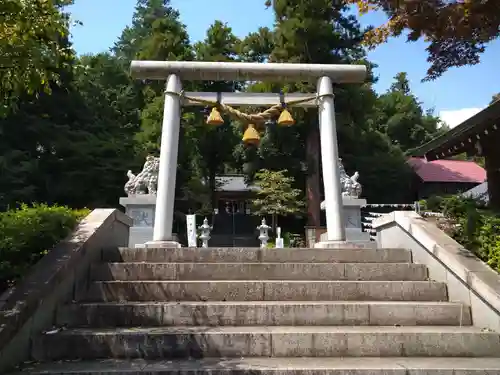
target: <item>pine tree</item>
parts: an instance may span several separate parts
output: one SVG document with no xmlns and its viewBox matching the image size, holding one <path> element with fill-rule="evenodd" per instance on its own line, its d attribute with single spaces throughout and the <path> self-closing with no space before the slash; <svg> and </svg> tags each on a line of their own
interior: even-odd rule
<svg viewBox="0 0 500 375">
<path fill-rule="evenodd" d="M 176 9 L 172 8 L 170 0 L 137 0 L 131 26 L 126 27 L 112 49 L 113 53 L 127 64 L 134 59 L 169 60 L 174 59 L 180 59 L 184 60 L 191 58 L 191 50 L 189 44 L 189 39 L 185 25 L 182 24 L 179 19 L 180 14 Z"/>
<path fill-rule="evenodd" d="M 354 62 L 364 58 L 364 52 L 360 43 L 363 37 L 363 31 L 354 17 L 345 14 L 347 8 L 342 2 L 326 0 L 276 0 L 271 3 L 275 14 L 274 48 L 269 60 L 276 62 L 311 63 L 318 63 L 329 64 Z M 307 168 L 306 193 L 308 200 L 308 225 L 315 226 L 320 226 L 320 204 L 321 200 L 320 181 L 319 136 L 317 110 L 307 110 L 304 115 L 294 114 L 300 122 L 307 127 L 301 132 L 305 139 L 305 156 Z M 297 84 L 286 89 L 290 91 L 296 91 L 315 92 L 315 85 L 310 85 Z M 271 5 L 269 0 L 266 5 Z"/>
<path fill-rule="evenodd" d="M 197 161 L 202 177 L 208 181 L 211 207 L 215 207 L 216 178 L 217 174 L 226 172 L 232 158 L 234 148 L 240 141 L 233 123 L 232 119 L 226 116 L 224 124 L 216 127 L 205 124 L 205 118 L 198 118 L 199 123 L 194 134 L 198 153 Z M 196 59 L 200 61 L 212 61 L 216 62 L 235 61 L 239 58 L 237 54 L 240 40 L 232 33 L 232 29 L 221 21 L 215 21 L 207 31 L 205 40 L 194 45 Z M 228 81 L 203 81 L 199 87 L 200 91 L 217 92 L 229 92 L 241 89 L 241 83 Z"/>
<path fill-rule="evenodd" d="M 424 111 L 421 104 L 418 100 L 411 92 L 406 73 L 402 72 L 396 75 L 390 89 L 387 93 L 381 95 L 377 102 L 377 116 L 375 128 L 389 137 L 393 143 L 399 146 L 403 151 L 407 151 L 428 141 L 438 134 L 438 125 L 440 121 L 438 117 L 432 115 L 430 111 Z"/>
<path fill-rule="evenodd" d="M 132 59 L 151 60 L 189 60 L 194 57 L 185 25 L 180 22 L 178 11 L 172 7 L 169 0 L 137 0 L 132 25 L 125 29 L 112 50 L 115 54 L 127 67 Z M 143 160 L 147 154 L 159 155 L 164 99 L 164 81 L 146 81 L 139 87 L 142 91 L 143 103 L 138 107 L 141 108 L 140 129 L 136 136 L 138 157 Z M 192 173 L 190 153 L 192 148 L 189 144 L 190 140 L 185 136 L 193 122 L 194 114 L 184 109 L 181 124 L 179 149 L 177 183 L 177 195 L 181 194 L 180 187 L 186 184 Z M 183 82 L 184 88 L 189 88 L 190 82 Z"/>
</svg>

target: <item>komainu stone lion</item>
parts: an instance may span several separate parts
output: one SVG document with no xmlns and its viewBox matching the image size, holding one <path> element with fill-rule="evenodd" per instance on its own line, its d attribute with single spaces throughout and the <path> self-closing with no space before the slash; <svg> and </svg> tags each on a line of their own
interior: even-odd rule
<svg viewBox="0 0 500 375">
<path fill-rule="evenodd" d="M 344 181 L 343 190 L 343 196 L 347 196 L 357 198 L 361 195 L 362 189 L 361 184 L 357 181 L 359 177 L 359 173 L 356 171 L 353 176 L 350 177 Z"/>
<path fill-rule="evenodd" d="M 156 195 L 157 191 L 157 187 L 159 166 L 159 158 L 154 156 L 148 155 L 144 164 L 142 171 L 138 175 L 133 174 L 131 170 L 127 171 L 127 176 L 129 179 L 125 185 L 124 188 L 125 193 L 129 196 L 136 195 L 143 195 L 147 194 Z"/>
<path fill-rule="evenodd" d="M 343 165 L 342 161 L 339 157 L 339 163 L 340 181 L 342 189 L 342 196 L 357 198 L 361 195 L 362 189 L 362 185 L 358 182 L 359 174 L 356 170 L 353 176 L 348 176 Z"/>
</svg>

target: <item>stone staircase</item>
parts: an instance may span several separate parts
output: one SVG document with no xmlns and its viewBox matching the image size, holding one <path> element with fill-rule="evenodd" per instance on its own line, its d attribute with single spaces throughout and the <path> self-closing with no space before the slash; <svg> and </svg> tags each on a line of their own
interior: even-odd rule
<svg viewBox="0 0 500 375">
<path fill-rule="evenodd" d="M 500 334 L 471 326 L 470 308 L 459 303 L 448 302 L 446 284 L 428 280 L 426 266 L 411 263 L 411 252 L 401 249 L 350 249 L 346 250 L 233 248 L 203 249 L 182 248 L 178 249 L 121 249 L 104 253 L 102 263 L 93 265 L 89 277 L 88 290 L 81 300 L 60 308 L 55 319 L 59 328 L 41 334 L 32 344 L 32 359 L 41 363 L 26 365 L 20 372 L 35 374 L 173 374 L 324 375 L 370 375 L 447 374 L 451 375 L 500 374 Z"/>
</svg>

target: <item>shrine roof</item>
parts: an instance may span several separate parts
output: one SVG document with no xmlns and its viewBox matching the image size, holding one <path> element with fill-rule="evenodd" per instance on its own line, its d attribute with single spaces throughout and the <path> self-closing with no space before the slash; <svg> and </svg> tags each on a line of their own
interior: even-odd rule
<svg viewBox="0 0 500 375">
<path fill-rule="evenodd" d="M 216 177 L 217 191 L 236 192 L 256 191 L 259 188 L 254 185 L 248 185 L 245 181 L 245 175 L 240 175 L 235 174 L 233 175 L 224 175 Z"/>
<path fill-rule="evenodd" d="M 408 162 L 417 175 L 425 182 L 441 182 L 476 183 L 483 183 L 486 179 L 486 170 L 474 162 L 470 161 L 452 160 L 441 160 L 427 161 L 423 158 L 411 157 Z"/>
<path fill-rule="evenodd" d="M 480 112 L 443 134 L 426 143 L 418 148 L 411 151 L 411 156 L 423 156 L 430 160 L 434 160 L 457 155 L 466 152 L 474 152 L 476 142 L 481 138 L 500 129 L 500 100 L 493 103 Z"/>
</svg>

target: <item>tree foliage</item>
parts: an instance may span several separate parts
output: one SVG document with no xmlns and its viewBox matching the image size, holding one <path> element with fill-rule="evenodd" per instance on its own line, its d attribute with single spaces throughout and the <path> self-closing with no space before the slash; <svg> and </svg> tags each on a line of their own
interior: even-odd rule
<svg viewBox="0 0 500 375">
<path fill-rule="evenodd" d="M 60 11 L 62 7 L 71 4 L 73 0 L 56 0 L 52 1 L 40 0 L 3 0 L 0 5 L 0 114 L 5 116 L 20 95 L 31 94 L 40 90 L 50 91 L 53 83 L 59 83 L 59 70 L 69 64 L 72 57 L 72 52 L 68 45 L 69 30 L 68 15 Z"/>
<path fill-rule="evenodd" d="M 132 59 L 328 63 L 354 63 L 367 65 L 370 79 L 359 85 L 335 85 L 336 116 L 340 153 L 347 170 L 360 172 L 365 195 L 371 202 L 404 202 L 410 179 L 403 152 L 434 135 L 436 117 L 426 112 L 413 94 L 406 78 L 401 74 L 387 94 L 377 95 L 373 89 L 373 64 L 367 60 L 362 41 L 366 33 L 345 3 L 326 0 L 275 0 L 272 9 L 275 15 L 275 25 L 270 28 L 259 28 L 241 39 L 235 36 L 228 24 L 216 20 L 209 28 L 203 41 L 192 43 L 178 11 L 166 0 L 138 0 L 131 24 L 125 28 L 109 53 L 77 56 L 68 39 L 68 16 L 61 7 L 71 1 L 7 0 L 0 5 L 8 21 L 0 25 L 0 54 L 12 64 L 2 71 L 2 110 L 0 123 L 0 210 L 17 206 L 22 202 L 46 202 L 78 207 L 117 206 L 128 169 L 139 171 L 147 154 L 159 154 L 164 101 L 164 82 L 133 80 L 129 75 L 129 64 Z M 317 110 L 291 109 L 298 124 L 291 127 L 281 127 L 271 123 L 262 133 L 259 148 L 244 148 L 241 143 L 241 125 L 226 117 L 224 126 L 212 127 L 205 123 L 208 108 L 184 107 L 181 122 L 176 191 L 176 210 L 183 212 L 210 211 L 214 203 L 216 174 L 243 172 L 250 179 L 261 175 L 255 173 L 264 168 L 272 174 L 287 168 L 286 177 L 292 192 L 305 196 L 319 224 L 319 203 L 322 199 L 320 149 Z M 185 91 L 195 91 L 314 92 L 315 86 L 298 82 L 182 82 Z"/>
<path fill-rule="evenodd" d="M 272 228 L 276 228 L 278 216 L 297 215 L 301 213 L 305 203 L 301 200 L 302 190 L 293 188 L 294 178 L 287 175 L 288 170 L 272 171 L 266 169 L 262 169 L 257 172 L 255 176 L 255 184 L 259 189 L 257 192 L 257 197 L 252 202 L 252 211 L 254 215 L 263 216 L 272 215 Z"/>
<path fill-rule="evenodd" d="M 364 32 L 355 17 L 347 14 L 347 6 L 341 2 L 325 0 L 276 0 L 266 2 L 266 6 L 271 6 L 275 16 L 274 39 L 273 48 L 268 60 L 273 62 L 316 63 L 331 64 L 360 62 L 365 56 L 361 43 Z M 292 111 L 298 125 L 292 130 L 287 129 L 269 130 L 269 143 L 263 142 L 264 149 L 261 153 L 261 162 L 258 168 L 268 168 L 267 163 L 273 159 L 277 165 L 281 153 L 281 159 L 297 160 L 290 169 L 296 178 L 297 186 L 306 190 L 308 205 L 308 225 L 320 226 L 321 176 L 320 149 L 317 109 Z M 353 95 L 346 94 L 358 90 L 340 85 L 335 88 L 337 111 L 344 114 L 339 122 L 350 122 L 350 118 L 357 116 L 355 111 L 351 111 L 343 104 L 348 101 L 352 103 L 357 102 Z M 285 91 L 315 92 L 316 88 L 314 84 L 305 84 L 301 82 L 295 82 L 280 87 L 276 85 L 269 87 L 274 91 L 281 89 Z M 295 142 L 278 142 L 282 136 Z M 344 131 L 339 125 L 339 133 Z"/>
<path fill-rule="evenodd" d="M 434 79 L 440 76 L 450 68 L 478 64 L 480 60 L 480 56 L 485 50 L 487 45 L 500 36 L 500 0 L 442 0 L 420 1 L 382 0 L 347 0 L 348 3 L 357 5 L 360 13 L 364 14 L 371 11 L 378 10 L 385 12 L 389 18 L 385 24 L 370 31 L 365 36 L 365 43 L 372 47 L 385 42 L 392 36 L 399 36 L 407 29 L 407 40 L 413 42 L 422 38 L 430 44 L 427 48 L 429 65 L 426 80 Z"/>
<path fill-rule="evenodd" d="M 205 117 L 198 116 L 198 125 L 194 133 L 194 137 L 198 154 L 197 163 L 201 174 L 208 182 L 208 186 L 211 194 L 210 201 L 212 208 L 215 208 L 216 175 L 227 172 L 235 146 L 239 141 L 236 125 L 227 117 L 224 124 L 219 126 L 212 126 L 205 124 Z M 240 41 L 233 33 L 229 26 L 220 21 L 215 21 L 207 31 L 205 40 L 198 42 L 194 46 L 196 60 L 203 61 L 235 61 L 239 60 L 238 49 Z M 228 92 L 242 89 L 241 83 L 228 81 L 206 81 L 199 85 L 199 91 L 218 92 Z"/>
<path fill-rule="evenodd" d="M 375 129 L 385 134 L 391 139 L 392 143 L 399 146 L 403 151 L 407 151 L 420 145 L 437 136 L 440 119 L 432 114 L 432 112 L 423 110 L 422 105 L 412 93 L 406 73 L 402 72 L 397 74 L 389 91 L 381 95 L 378 100 L 374 121 L 374 125 Z"/>
</svg>

